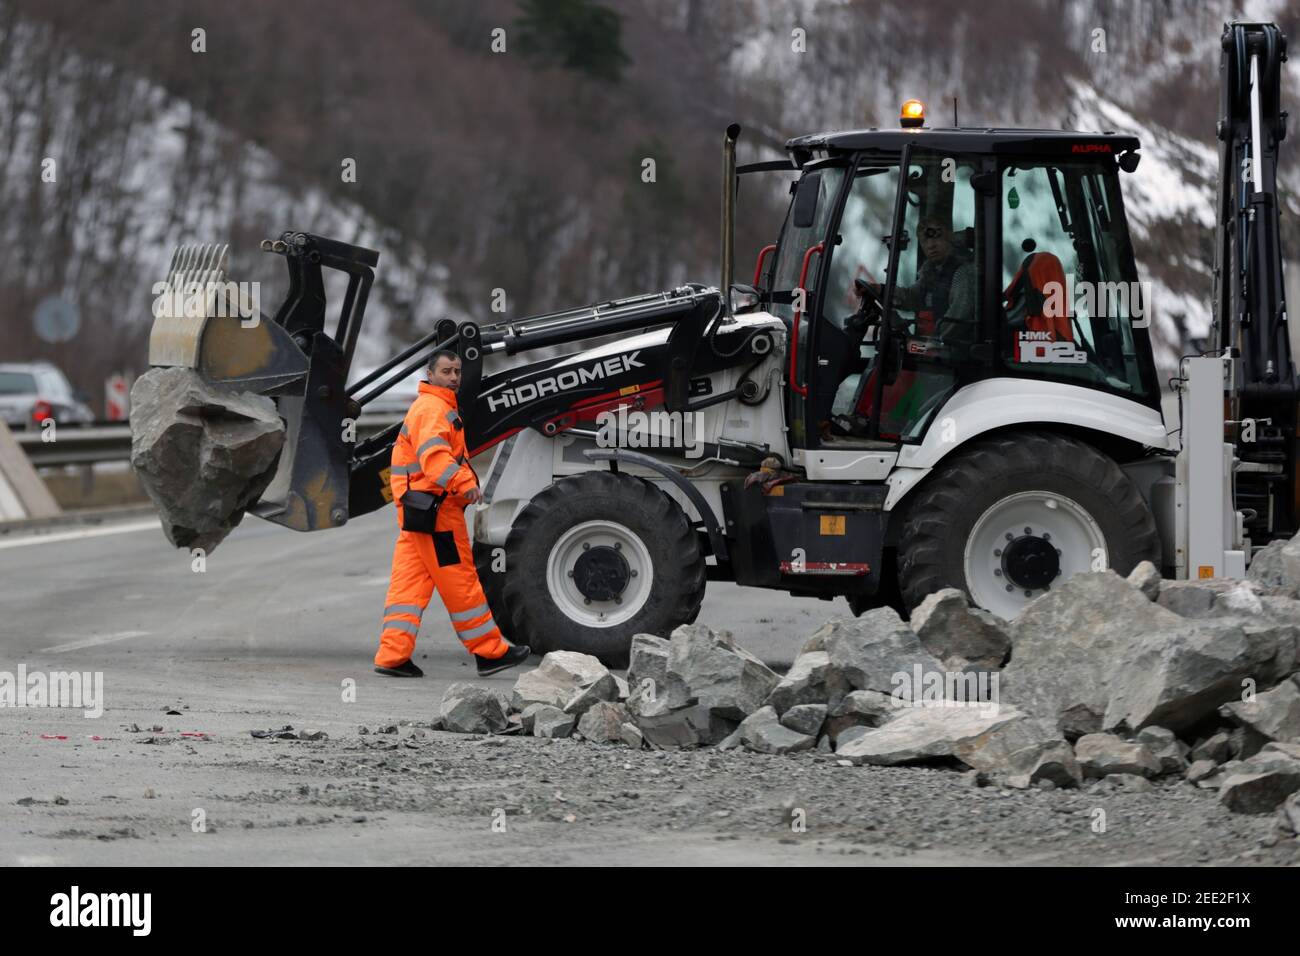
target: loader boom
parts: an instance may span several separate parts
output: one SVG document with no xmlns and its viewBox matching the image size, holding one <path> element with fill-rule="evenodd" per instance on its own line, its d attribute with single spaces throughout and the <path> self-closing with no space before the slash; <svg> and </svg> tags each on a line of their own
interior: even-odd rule
<svg viewBox="0 0 1300 956">
<path fill-rule="evenodd" d="M 1274 24 L 1236 22 L 1226 25 L 1222 36 L 1218 190 L 1212 327 L 1207 348 L 1231 358 L 1225 415 L 1238 460 L 1235 507 L 1244 514 L 1247 535 L 1255 546 L 1296 532 L 1300 513 L 1296 403 L 1300 397 L 1290 344 L 1284 286 L 1276 175 L 1280 145 L 1286 134 L 1287 115 L 1280 107 L 1282 65 L 1286 59 L 1286 39 Z"/>
</svg>

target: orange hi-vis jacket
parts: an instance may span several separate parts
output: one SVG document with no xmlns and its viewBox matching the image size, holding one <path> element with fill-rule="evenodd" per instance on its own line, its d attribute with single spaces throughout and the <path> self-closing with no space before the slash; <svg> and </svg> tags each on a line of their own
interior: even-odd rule
<svg viewBox="0 0 1300 956">
<path fill-rule="evenodd" d="M 466 502 L 463 495 L 479 483 L 469 462 L 455 392 L 422 381 L 418 395 L 407 414 L 392 451 L 390 484 L 397 507 L 399 529 L 402 523 L 401 496 L 409 489 L 447 495 L 440 505 L 433 534 L 400 530 L 396 542 L 376 664 L 391 668 L 411 659 L 423 614 L 435 590 L 441 595 L 457 637 L 472 654 L 488 658 L 500 657 L 509 649 L 494 621 L 475 569 L 464 513 Z"/>
<path fill-rule="evenodd" d="M 419 394 L 407 413 L 392 452 L 390 486 L 396 503 L 408 489 L 439 494 L 446 492 L 458 496 L 477 485 L 477 478 L 469 465 L 456 394 L 449 389 L 422 381 L 419 385 Z"/>
</svg>

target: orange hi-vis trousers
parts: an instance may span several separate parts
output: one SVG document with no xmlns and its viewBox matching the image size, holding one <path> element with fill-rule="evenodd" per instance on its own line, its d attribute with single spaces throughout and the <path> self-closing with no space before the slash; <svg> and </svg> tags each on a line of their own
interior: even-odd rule
<svg viewBox="0 0 1300 956">
<path fill-rule="evenodd" d="M 394 551 L 390 583 L 385 604 L 380 646 L 375 658 L 376 666 L 392 667 L 411 659 L 423 614 L 435 590 L 440 594 L 457 635 L 468 651 L 484 658 L 499 658 L 509 649 L 493 619 L 476 571 L 464 515 L 465 502 L 457 496 L 450 496 L 440 505 L 433 535 L 400 530 Z M 402 507 L 398 504 L 398 526 L 402 524 Z"/>
</svg>

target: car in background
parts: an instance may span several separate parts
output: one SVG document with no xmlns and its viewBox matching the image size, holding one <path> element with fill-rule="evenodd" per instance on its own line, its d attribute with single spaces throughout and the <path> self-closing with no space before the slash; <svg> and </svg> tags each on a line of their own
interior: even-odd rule
<svg viewBox="0 0 1300 956">
<path fill-rule="evenodd" d="M 85 396 L 74 389 L 60 370 L 48 362 L 0 363 L 0 416 L 11 429 L 39 428 L 42 422 L 51 418 L 58 424 L 81 424 L 94 422 L 94 414 L 85 401 Z"/>
</svg>

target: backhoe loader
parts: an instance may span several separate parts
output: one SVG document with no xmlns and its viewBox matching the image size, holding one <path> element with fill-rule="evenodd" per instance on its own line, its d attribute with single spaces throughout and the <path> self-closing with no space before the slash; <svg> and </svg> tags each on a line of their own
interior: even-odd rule
<svg viewBox="0 0 1300 956">
<path fill-rule="evenodd" d="M 1005 619 L 1078 572 L 1110 568 L 1124 575 L 1147 559 L 1172 578 L 1243 575 L 1252 551 L 1297 531 L 1297 388 L 1283 290 L 1275 169 L 1286 118 L 1279 105 L 1285 39 L 1273 24 L 1233 22 L 1223 32 L 1213 323 L 1205 354 L 1183 358 L 1176 381 L 1180 420 L 1166 421 L 1121 187 L 1140 162 L 1140 140 L 1112 132 L 930 127 L 915 100 L 904 106 L 899 127 L 806 135 L 788 141 L 785 158 L 737 167 L 738 125 L 724 135 L 721 280 L 500 323 L 437 321 L 425 336 L 372 373 L 346 385 L 378 252 L 291 230 L 263 248 L 286 259 L 291 289 L 281 309 L 251 334 L 234 318 L 156 319 L 150 364 L 196 368 L 214 386 L 273 397 L 288 433 L 274 476 L 252 513 L 299 531 L 323 530 L 389 504 L 388 461 L 398 425 L 356 442 L 340 427 L 439 348 L 455 349 L 463 360 L 462 410 L 472 456 L 492 452 L 472 526 L 477 562 L 497 623 L 536 653 L 568 648 L 623 665 L 634 633 L 665 634 L 696 617 L 709 579 L 827 599 L 844 596 L 855 613 L 887 603 L 907 611 L 934 590 L 954 586 Z M 734 209 L 741 180 L 774 175 L 790 181 L 790 207 L 746 284 L 734 282 Z M 337 323 L 327 332 L 323 268 L 350 277 Z M 176 272 L 225 275 L 193 248 L 177 253 Z M 632 443 L 616 424 L 634 412 L 662 441 Z M 692 452 L 678 439 L 688 420 Z"/>
</svg>

